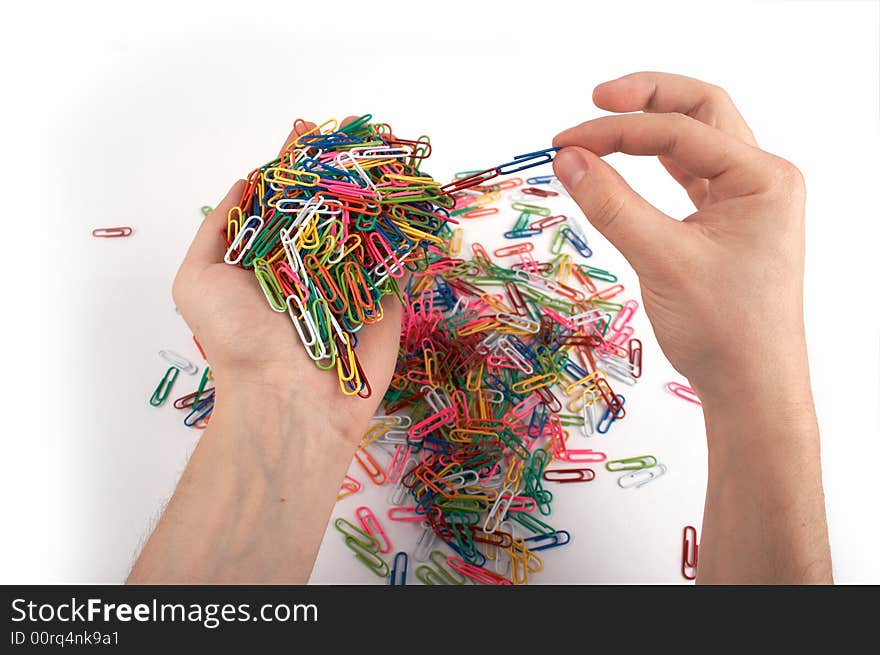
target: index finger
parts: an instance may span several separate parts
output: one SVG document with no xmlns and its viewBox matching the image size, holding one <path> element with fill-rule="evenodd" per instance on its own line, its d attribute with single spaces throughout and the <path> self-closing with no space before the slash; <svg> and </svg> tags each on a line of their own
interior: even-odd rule
<svg viewBox="0 0 880 655">
<path fill-rule="evenodd" d="M 751 145 L 757 145 L 752 132 L 728 93 L 721 87 L 688 76 L 657 72 L 637 72 L 598 85 L 593 92 L 593 99 L 597 107 L 616 113 L 642 111 L 649 113 L 681 113 L 728 133 Z"/>
<path fill-rule="evenodd" d="M 600 156 L 618 152 L 634 155 L 653 155 L 667 158 L 692 175 L 709 180 L 714 192 L 722 196 L 742 195 L 761 189 L 765 178 L 760 169 L 763 152 L 721 131 L 682 114 L 631 114 L 601 117 L 564 131 L 553 139 L 553 146 L 581 146 Z"/>
</svg>

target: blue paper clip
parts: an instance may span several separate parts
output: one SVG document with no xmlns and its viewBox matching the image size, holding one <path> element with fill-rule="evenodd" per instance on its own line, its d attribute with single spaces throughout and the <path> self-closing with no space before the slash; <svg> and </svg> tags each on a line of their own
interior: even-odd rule
<svg viewBox="0 0 880 655">
<path fill-rule="evenodd" d="M 568 226 L 561 228 L 562 233 L 579 253 L 585 258 L 591 257 L 593 253 L 584 239 Z"/>
<path fill-rule="evenodd" d="M 529 550 L 533 552 L 544 550 L 561 546 L 568 544 L 571 540 L 571 534 L 563 529 L 550 534 L 543 534 L 527 538 L 524 540 L 527 544 L 531 542 L 539 545 L 529 545 Z M 550 540 L 550 543 L 543 544 L 542 542 Z"/>
<path fill-rule="evenodd" d="M 395 554 L 393 561 L 389 581 L 389 586 L 406 586 L 406 580 L 408 565 L 408 553 L 401 551 Z"/>
<path fill-rule="evenodd" d="M 184 420 L 184 424 L 188 427 L 192 427 L 205 418 L 213 411 L 214 401 L 214 393 L 212 390 L 202 398 L 192 409 Z"/>
<path fill-rule="evenodd" d="M 504 233 L 504 237 L 508 239 L 525 238 L 537 235 L 542 233 L 542 229 L 532 228 L 527 228 L 525 229 L 508 231 Z"/>
<path fill-rule="evenodd" d="M 557 179 L 555 175 L 548 175 L 544 176 L 540 176 L 532 177 L 527 179 L 527 184 L 532 185 L 544 184 L 548 184 Z"/>
<path fill-rule="evenodd" d="M 498 176 L 505 175 L 514 173 L 547 163 L 553 161 L 553 154 L 561 148 L 557 147 L 552 147 L 546 149 L 514 156 L 513 160 L 498 166 L 495 169 Z"/>
<path fill-rule="evenodd" d="M 608 408 L 598 422 L 597 426 L 597 430 L 600 434 L 604 434 L 608 432 L 610 428 L 617 419 L 617 414 L 612 412 L 610 408 Z M 622 394 L 617 394 L 616 397 L 619 403 L 618 407 L 622 407 L 625 403 L 625 398 Z"/>
</svg>

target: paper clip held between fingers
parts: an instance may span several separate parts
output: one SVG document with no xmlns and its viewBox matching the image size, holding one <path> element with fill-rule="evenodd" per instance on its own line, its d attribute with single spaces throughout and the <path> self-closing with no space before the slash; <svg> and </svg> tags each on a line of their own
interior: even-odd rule
<svg viewBox="0 0 880 655">
<path fill-rule="evenodd" d="M 702 404 L 698 397 L 692 388 L 683 384 L 676 382 L 669 382 L 665 385 L 666 389 L 676 396 L 694 404 L 700 405 Z"/>
<path fill-rule="evenodd" d="M 618 485 L 622 488 L 639 488 L 665 474 L 668 470 L 664 464 L 659 464 L 650 468 L 641 469 L 621 476 L 618 480 Z"/>
<path fill-rule="evenodd" d="M 406 579 L 407 575 L 409 558 L 407 553 L 403 551 L 400 551 L 395 554 L 392 564 L 391 572 L 389 578 L 389 586 L 406 586 Z"/>
<path fill-rule="evenodd" d="M 171 365 L 176 367 L 183 372 L 192 375 L 198 371 L 198 367 L 189 360 L 182 356 L 170 350 L 160 350 L 158 355 Z"/>
<path fill-rule="evenodd" d="M 553 161 L 553 154 L 561 148 L 557 147 L 552 147 L 537 151 L 514 156 L 513 160 L 497 166 L 495 170 L 499 176 L 508 175 Z"/>
<path fill-rule="evenodd" d="M 595 473 L 593 469 L 587 468 L 569 468 L 565 469 L 553 469 L 544 471 L 543 475 L 543 479 L 550 482 L 567 483 L 587 482 L 595 479 Z"/>
<path fill-rule="evenodd" d="M 131 227 L 125 226 L 120 227 L 102 228 L 93 229 L 91 233 L 93 237 L 110 238 L 123 237 L 127 237 L 131 235 L 133 231 Z"/>
<path fill-rule="evenodd" d="M 681 569 L 683 577 L 688 580 L 694 580 L 697 574 L 698 554 L 697 532 L 693 526 L 688 525 L 684 527 L 683 534 L 682 559 Z"/>
<path fill-rule="evenodd" d="M 153 406 L 160 406 L 167 397 L 179 373 L 179 369 L 174 366 L 170 366 L 166 371 L 164 375 L 150 399 L 150 404 Z"/>
</svg>

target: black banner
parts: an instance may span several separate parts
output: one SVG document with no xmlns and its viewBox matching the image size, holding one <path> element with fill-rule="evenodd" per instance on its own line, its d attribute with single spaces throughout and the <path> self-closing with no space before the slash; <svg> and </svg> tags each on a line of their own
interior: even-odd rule
<svg viewBox="0 0 880 655">
<path fill-rule="evenodd" d="M 396 653 L 408 642 L 407 651 L 433 650 L 438 641 L 459 645 L 487 639 L 485 645 L 540 643 L 550 635 L 567 640 L 596 634 L 619 635 L 622 643 L 647 638 L 652 634 L 689 634 L 690 628 L 720 627 L 751 632 L 769 628 L 778 635 L 784 620 L 801 629 L 829 625 L 832 619 L 866 627 L 865 614 L 875 606 L 876 589 L 849 587 L 804 588 L 754 587 L 707 588 L 681 587 L 430 587 L 327 586 L 273 587 L 202 587 L 31 586 L 0 588 L 6 623 L 0 653 L 36 649 L 120 649 L 122 653 L 189 645 L 227 649 L 284 644 L 326 644 L 333 654 L 340 647 L 358 647 L 370 653 L 379 648 Z"/>
</svg>

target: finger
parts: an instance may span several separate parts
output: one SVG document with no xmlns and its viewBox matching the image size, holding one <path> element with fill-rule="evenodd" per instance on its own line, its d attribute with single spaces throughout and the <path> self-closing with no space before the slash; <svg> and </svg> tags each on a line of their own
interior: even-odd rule
<svg viewBox="0 0 880 655">
<path fill-rule="evenodd" d="M 757 145 L 753 133 L 727 93 L 723 88 L 686 76 L 654 72 L 638 72 L 598 85 L 593 91 L 593 99 L 597 107 L 613 112 L 682 113 L 708 125 L 715 127 L 753 146 Z"/>
<path fill-rule="evenodd" d="M 722 198 L 749 194 L 762 189 L 767 181 L 761 166 L 765 153 L 705 124 L 683 115 L 674 114 L 631 114 L 603 117 L 589 121 L 561 133 L 554 138 L 552 145 L 562 147 L 575 145 L 589 150 L 599 156 L 617 152 L 635 155 L 653 155 L 667 158 L 688 174 L 709 180 L 712 194 Z"/>
<path fill-rule="evenodd" d="M 224 237 L 229 210 L 240 201 L 241 195 L 245 187 L 245 180 L 239 180 L 230 189 L 222 201 L 217 206 L 203 221 L 193 240 L 181 266 L 181 269 L 200 269 L 223 260 L 227 247 Z"/>
<path fill-rule="evenodd" d="M 279 152 L 280 157 L 296 139 L 303 134 L 316 127 L 315 123 L 309 121 L 305 121 L 301 119 L 296 119 L 293 128 L 285 140 Z"/>
<path fill-rule="evenodd" d="M 611 166 L 590 151 L 577 147 L 565 147 L 557 153 L 553 164 L 555 173 L 573 199 L 577 202 L 587 218 L 627 259 L 637 272 L 650 265 L 660 254 L 668 251 L 664 244 L 668 242 L 679 223 L 661 212 L 636 193 Z"/>
</svg>

